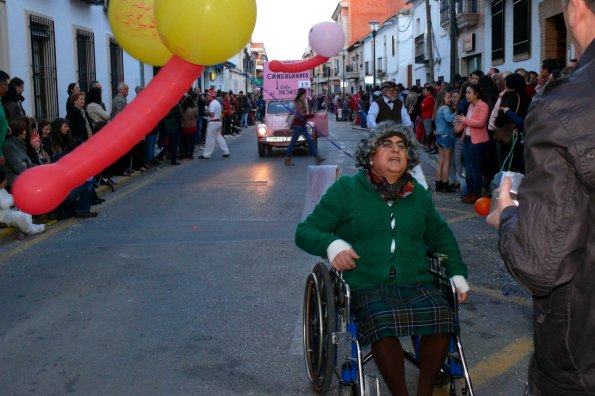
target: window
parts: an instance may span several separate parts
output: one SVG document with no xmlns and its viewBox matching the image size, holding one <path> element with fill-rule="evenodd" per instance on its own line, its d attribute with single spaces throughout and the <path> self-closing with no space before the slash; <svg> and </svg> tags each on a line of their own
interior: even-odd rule
<svg viewBox="0 0 595 396">
<path fill-rule="evenodd" d="M 370 61 L 366 61 L 365 64 L 365 75 L 371 75 L 370 71 L 369 62 Z"/>
<path fill-rule="evenodd" d="M 513 0 L 513 56 L 524 54 L 530 55 L 530 33 L 531 29 L 530 8 L 530 0 Z"/>
<path fill-rule="evenodd" d="M 394 35 L 392 35 L 392 47 L 391 45 L 392 51 L 392 55 L 395 56 L 396 52 L 396 36 Z"/>
<path fill-rule="evenodd" d="M 58 99 L 56 57 L 54 29 L 54 24 L 52 20 L 33 15 L 30 15 L 30 28 L 32 63 L 32 82 L 34 98 L 33 99 L 36 118 L 45 118 L 51 120 L 58 118 Z"/>
<path fill-rule="evenodd" d="M 95 60 L 94 43 L 94 35 L 92 32 L 81 29 L 77 29 L 76 34 L 78 69 L 79 83 L 80 89 L 84 92 L 88 92 L 89 86 L 92 81 L 96 80 Z"/>
<path fill-rule="evenodd" d="M 492 62 L 500 61 L 504 61 L 504 0 L 494 0 L 491 5 L 492 31 Z"/>
<path fill-rule="evenodd" d="M 441 24 L 445 24 L 450 22 L 450 8 L 449 1 L 447 0 L 440 0 L 440 22 Z"/>
<path fill-rule="evenodd" d="M 119 83 L 124 82 L 123 57 L 123 51 L 114 38 L 110 38 L 109 48 L 110 52 L 111 79 L 112 98 L 117 94 L 117 87 Z"/>
</svg>

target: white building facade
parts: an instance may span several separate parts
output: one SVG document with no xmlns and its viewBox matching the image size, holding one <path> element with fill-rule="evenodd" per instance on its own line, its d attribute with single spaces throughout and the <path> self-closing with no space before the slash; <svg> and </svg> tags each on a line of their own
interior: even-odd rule
<svg viewBox="0 0 595 396">
<path fill-rule="evenodd" d="M 67 85 L 77 81 L 83 90 L 87 90 L 89 84 L 96 79 L 103 85 L 103 99 L 109 111 L 118 82 L 126 82 L 131 88 L 148 83 L 153 76 L 153 66 L 145 65 L 126 54 L 118 45 L 108 23 L 107 10 L 103 5 L 93 5 L 81 0 L 8 0 L 0 2 L 0 69 L 6 71 L 11 77 L 18 77 L 25 81 L 24 106 L 28 115 L 52 119 L 66 115 Z M 128 99 L 134 98 L 134 89 L 131 89 Z"/>
<path fill-rule="evenodd" d="M 67 87 L 71 82 L 78 82 L 83 91 L 87 91 L 90 83 L 96 79 L 103 87 L 103 100 L 109 112 L 111 108 L 111 99 L 115 96 L 118 83 L 125 82 L 130 86 L 128 101 L 135 98 L 135 86 L 146 86 L 159 69 L 144 64 L 133 58 L 120 48 L 109 25 L 106 0 L 0 0 L 0 68 L 12 77 L 18 77 L 25 81 L 24 106 L 28 115 L 52 120 L 66 115 Z M 204 71 L 195 84 L 204 90 L 212 86 L 223 91 L 252 91 L 253 87 L 250 78 L 246 79 L 244 70 L 248 71 L 250 77 L 255 75 L 255 61 L 249 43 L 239 53 L 223 64 L 205 67 Z"/>
</svg>

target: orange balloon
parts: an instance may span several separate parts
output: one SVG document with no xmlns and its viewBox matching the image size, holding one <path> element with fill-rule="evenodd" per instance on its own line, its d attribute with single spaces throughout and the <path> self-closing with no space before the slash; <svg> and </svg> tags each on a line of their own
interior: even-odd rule
<svg viewBox="0 0 595 396">
<path fill-rule="evenodd" d="M 480 198 L 475 202 L 474 207 L 475 210 L 477 214 L 483 217 L 487 217 L 489 213 L 491 205 L 491 199 L 489 198 Z"/>
</svg>

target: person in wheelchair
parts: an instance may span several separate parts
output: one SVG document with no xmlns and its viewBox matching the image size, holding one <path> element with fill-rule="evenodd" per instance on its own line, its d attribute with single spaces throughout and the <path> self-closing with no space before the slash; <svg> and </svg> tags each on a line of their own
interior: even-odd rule
<svg viewBox="0 0 595 396">
<path fill-rule="evenodd" d="M 327 257 L 335 270 L 341 271 L 352 292 L 351 308 L 358 324 L 358 339 L 362 345 L 370 345 L 374 360 L 391 393 L 395 395 L 407 395 L 404 364 L 404 354 L 399 337 L 421 335 L 420 367 L 417 395 L 430 395 L 449 348 L 451 334 L 458 331 L 452 319 L 451 307 L 433 283 L 434 279 L 428 272 L 426 253 L 428 249 L 448 255 L 447 274 L 455 283 L 459 303 L 466 301 L 469 289 L 466 279 L 467 267 L 462 261 L 458 245 L 452 232 L 433 204 L 431 193 L 417 182 L 408 171 L 420 162 L 418 145 L 412 131 L 407 127 L 389 121 L 378 125 L 368 140 L 362 140 L 356 150 L 357 167 L 363 168 L 356 175 L 342 177 L 330 187 L 313 211 L 297 228 L 295 237 L 296 245 L 310 254 Z"/>
</svg>

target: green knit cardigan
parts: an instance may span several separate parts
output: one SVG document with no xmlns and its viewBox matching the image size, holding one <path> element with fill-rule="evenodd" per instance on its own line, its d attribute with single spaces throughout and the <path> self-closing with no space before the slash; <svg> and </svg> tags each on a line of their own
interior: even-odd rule
<svg viewBox="0 0 595 396">
<path fill-rule="evenodd" d="M 391 207 L 368 182 L 364 171 L 360 171 L 357 175 L 342 177 L 327 190 L 314 210 L 297 228 L 295 238 L 296 245 L 310 254 L 327 257 L 327 247 L 336 240 L 341 239 L 349 243 L 360 257 L 357 261 L 354 269 L 344 272 L 344 278 L 353 290 L 382 285 L 413 285 L 419 283 L 432 284 L 433 278 L 427 270 L 426 254 L 428 247 L 434 252 L 448 255 L 447 275 L 451 277 L 457 275 L 467 276 L 467 267 L 462 261 L 459 248 L 452 232 L 445 221 L 436 210 L 430 193 L 415 181 L 412 194 L 396 200 Z M 396 268 L 396 277 L 392 282 L 388 276 L 392 265 Z M 390 212 L 394 212 L 395 222 L 394 232 L 390 223 Z M 390 253 L 393 234 L 396 243 L 394 253 Z"/>
</svg>

